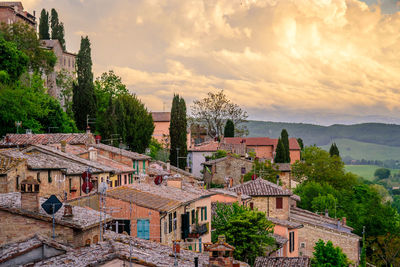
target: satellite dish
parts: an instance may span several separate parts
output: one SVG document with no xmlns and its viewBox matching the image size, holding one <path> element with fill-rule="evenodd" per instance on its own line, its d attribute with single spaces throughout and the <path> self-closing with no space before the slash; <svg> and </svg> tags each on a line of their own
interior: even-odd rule
<svg viewBox="0 0 400 267">
<path fill-rule="evenodd" d="M 154 179 L 154 183 L 157 185 L 160 185 L 162 183 L 163 179 L 161 175 L 159 175 Z"/>
<path fill-rule="evenodd" d="M 101 182 L 99 186 L 99 191 L 101 194 L 105 194 L 108 188 L 108 187 L 107 183 L 103 182 Z"/>
</svg>

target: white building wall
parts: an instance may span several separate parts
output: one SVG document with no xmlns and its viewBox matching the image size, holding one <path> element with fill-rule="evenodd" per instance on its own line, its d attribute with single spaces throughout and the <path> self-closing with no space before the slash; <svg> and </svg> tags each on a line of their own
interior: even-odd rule
<svg viewBox="0 0 400 267">
<path fill-rule="evenodd" d="M 190 168 L 191 166 L 191 171 L 193 174 L 194 175 L 199 177 L 203 177 L 203 174 L 200 172 L 203 170 L 203 166 L 201 164 L 205 162 L 206 161 L 205 157 L 207 156 L 211 156 L 213 152 L 205 152 L 203 151 L 199 152 L 193 151 L 189 151 L 188 154 L 188 159 Z"/>
</svg>

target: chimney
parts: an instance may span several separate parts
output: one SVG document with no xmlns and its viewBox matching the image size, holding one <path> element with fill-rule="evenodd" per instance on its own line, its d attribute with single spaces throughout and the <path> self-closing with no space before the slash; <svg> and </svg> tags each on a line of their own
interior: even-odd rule
<svg viewBox="0 0 400 267">
<path fill-rule="evenodd" d="M 277 178 L 277 182 L 276 182 L 279 187 L 279 180 L 280 176 L 278 175 L 275 177 Z"/>
<path fill-rule="evenodd" d="M 21 209 L 33 212 L 39 212 L 39 195 L 40 187 L 39 182 L 35 180 L 31 175 L 27 179 L 22 181 L 21 184 Z"/>
<path fill-rule="evenodd" d="M 97 161 L 97 149 L 96 149 L 92 147 L 91 147 L 88 149 L 89 153 L 89 160 L 92 161 Z"/>
<path fill-rule="evenodd" d="M 98 144 L 99 144 L 101 140 L 101 136 L 100 135 L 96 135 L 95 138 L 95 143 Z"/>
<path fill-rule="evenodd" d="M 86 130 L 86 134 L 91 134 L 90 127 L 91 126 L 87 126 Z"/>
<path fill-rule="evenodd" d="M 345 218 L 344 216 L 342 219 L 342 225 L 345 226 L 346 226 L 347 220 L 346 216 Z"/>
<path fill-rule="evenodd" d="M 67 141 L 63 140 L 59 143 L 61 143 L 61 151 L 65 153 L 66 151 L 66 142 Z"/>
<path fill-rule="evenodd" d="M 328 209 L 325 209 L 325 217 L 329 217 Z"/>
<path fill-rule="evenodd" d="M 173 178 L 171 179 L 167 179 L 167 186 L 169 187 L 173 187 L 177 188 L 182 189 L 182 179 L 180 178 Z"/>
<path fill-rule="evenodd" d="M 73 210 L 71 205 L 69 204 L 65 204 L 64 207 L 64 213 L 63 217 L 65 218 L 66 217 L 73 217 Z"/>
<path fill-rule="evenodd" d="M 168 159 L 167 164 L 167 172 L 170 172 L 170 162 Z"/>
</svg>

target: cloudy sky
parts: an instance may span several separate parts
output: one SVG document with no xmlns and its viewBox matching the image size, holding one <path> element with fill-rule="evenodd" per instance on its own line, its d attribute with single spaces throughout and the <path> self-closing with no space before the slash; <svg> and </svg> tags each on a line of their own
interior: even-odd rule
<svg viewBox="0 0 400 267">
<path fill-rule="evenodd" d="M 355 0 L 168 0 L 28 0 L 22 1 L 27 11 L 56 8 L 61 21 L 65 23 L 67 49 L 72 52 L 79 51 L 80 35 L 88 35 L 92 44 L 93 69 L 95 77 L 112 68 L 121 77 L 130 90 L 138 95 L 151 111 L 168 110 L 174 92 L 183 96 L 189 107 L 194 99 L 202 98 L 210 91 L 224 89 L 229 98 L 247 110 L 251 119 L 271 121 L 299 122 L 329 125 L 335 123 L 383 122 L 400 124 L 400 3 L 396 0 L 367 0 L 363 2 Z"/>
</svg>

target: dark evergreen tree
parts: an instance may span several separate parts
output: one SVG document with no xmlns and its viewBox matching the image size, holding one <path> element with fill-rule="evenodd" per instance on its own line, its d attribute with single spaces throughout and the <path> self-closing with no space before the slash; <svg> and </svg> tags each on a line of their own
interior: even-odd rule
<svg viewBox="0 0 400 267">
<path fill-rule="evenodd" d="M 225 126 L 224 131 L 224 137 L 234 137 L 234 133 L 235 129 L 234 124 L 232 120 L 228 119 Z"/>
<path fill-rule="evenodd" d="M 50 39 L 49 28 L 49 13 L 44 9 L 42 9 L 39 21 L 39 39 L 43 40 L 42 39 L 46 40 Z"/>
<path fill-rule="evenodd" d="M 73 112 L 74 110 L 76 124 L 79 130 L 85 130 L 86 126 L 87 116 L 93 119 L 96 115 L 96 101 L 94 91 L 93 79 L 92 66 L 91 53 L 90 42 L 87 36 L 85 38 L 81 37 L 81 42 L 80 49 L 77 56 L 76 60 L 77 68 L 77 84 L 74 84 L 73 89 Z"/>
<path fill-rule="evenodd" d="M 274 162 L 277 163 L 285 163 L 286 161 L 285 151 L 283 143 L 281 139 L 282 138 L 279 138 L 276 150 L 275 158 Z"/>
<path fill-rule="evenodd" d="M 303 140 L 301 138 L 297 138 L 297 141 L 299 145 L 301 150 L 303 150 L 304 146 Z"/>
<path fill-rule="evenodd" d="M 286 129 L 283 129 L 281 132 L 281 140 L 283 144 L 284 150 L 284 163 L 290 163 L 290 155 L 289 142 L 288 133 Z"/>
<path fill-rule="evenodd" d="M 331 157 L 335 155 L 339 157 L 340 155 L 339 150 L 336 144 L 337 143 L 332 143 L 332 144 L 329 151 Z"/>
<path fill-rule="evenodd" d="M 177 166 L 182 169 L 186 168 L 187 145 L 187 126 L 186 109 L 186 105 L 184 99 L 175 94 L 172 103 L 171 111 L 170 130 L 169 128 L 170 136 L 170 161 L 173 166 Z M 179 160 L 179 165 L 177 164 Z"/>
<path fill-rule="evenodd" d="M 53 8 L 51 11 L 51 39 L 55 40 L 58 39 L 64 51 L 66 49 L 65 45 L 64 32 L 64 27 L 63 23 L 60 23 L 59 20 L 57 11 Z"/>
</svg>

